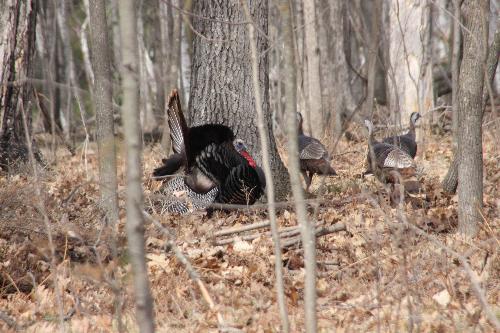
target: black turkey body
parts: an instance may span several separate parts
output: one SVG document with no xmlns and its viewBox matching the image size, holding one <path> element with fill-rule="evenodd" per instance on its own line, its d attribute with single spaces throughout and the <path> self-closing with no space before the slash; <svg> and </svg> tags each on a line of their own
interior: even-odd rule
<svg viewBox="0 0 500 333">
<path fill-rule="evenodd" d="M 415 131 L 416 121 L 421 117 L 419 113 L 413 112 L 410 117 L 409 131 L 404 135 L 387 137 L 383 139 L 383 142 L 386 143 L 397 146 L 409 154 L 413 159 L 416 155 L 417 151 L 416 135 Z"/>
<path fill-rule="evenodd" d="M 408 152 L 394 145 L 383 142 L 378 142 L 373 135 L 373 124 L 369 121 L 365 119 L 365 124 L 369 132 L 367 162 L 367 169 L 364 174 L 374 173 L 383 182 L 391 181 L 393 177 L 391 171 L 397 170 L 414 169 L 415 167 L 415 162 Z"/>
<path fill-rule="evenodd" d="M 161 191 L 170 196 L 164 206 L 168 212 L 184 214 L 191 211 L 208 207 L 211 203 L 252 204 L 261 196 L 263 187 L 256 169 L 250 165 L 249 161 L 238 152 L 234 146 L 234 134 L 229 127 L 217 124 L 209 124 L 193 127 L 188 127 L 182 113 L 178 94 L 175 89 L 170 96 L 168 104 L 168 120 L 174 153 L 167 159 L 163 159 L 163 165 L 153 171 L 154 177 L 164 177 L 174 173 L 184 166 L 185 170 L 185 177 L 176 177 L 166 182 Z"/>
</svg>

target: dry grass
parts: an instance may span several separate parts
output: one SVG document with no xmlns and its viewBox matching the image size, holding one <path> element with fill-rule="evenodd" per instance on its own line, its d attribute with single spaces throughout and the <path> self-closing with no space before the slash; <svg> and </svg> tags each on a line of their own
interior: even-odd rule
<svg viewBox="0 0 500 333">
<path fill-rule="evenodd" d="M 326 180 L 326 202 L 319 207 L 313 220 L 329 225 L 345 223 L 349 231 L 324 236 L 317 242 L 319 267 L 318 290 L 318 315 L 321 331 L 392 331 L 396 332 L 417 329 L 426 332 L 469 331 L 493 331 L 471 289 L 469 279 L 456 259 L 427 239 L 417 235 L 399 221 L 398 211 L 390 206 L 384 188 L 372 179 L 362 179 L 365 142 L 352 143 L 341 141 L 333 164 L 340 176 Z M 136 331 L 133 314 L 133 292 L 123 230 L 124 218 L 120 220 L 119 258 L 111 259 L 107 231 L 103 227 L 99 209 L 95 151 L 87 151 L 88 171 L 80 155 L 72 157 L 62 149 L 58 153 L 58 163 L 43 175 L 44 202 L 51 219 L 57 250 L 57 286 L 53 282 L 45 230 L 33 196 L 33 185 L 29 176 L 0 177 L 0 312 L 13 319 L 21 331 L 52 332 L 60 325 L 54 290 L 59 287 L 63 295 L 64 324 L 74 332 L 101 331 L 117 331 L 117 322 L 113 316 L 115 295 L 109 282 L 113 280 L 120 284 L 123 297 L 123 321 L 128 331 Z M 251 242 L 239 242 L 226 246 L 213 246 L 211 235 L 222 228 L 259 222 L 266 219 L 265 211 L 217 213 L 210 220 L 202 213 L 186 217 L 153 216 L 175 233 L 177 246 L 186 254 L 206 285 L 227 325 L 248 332 L 276 332 L 280 325 L 274 288 L 272 246 L 270 237 L 263 236 Z M 445 174 L 451 154 L 450 143 L 441 137 L 429 136 L 416 161 L 422 168 L 423 194 L 408 201 L 403 208 L 410 222 L 420 227 L 443 243 L 467 257 L 494 311 L 500 318 L 499 195 L 500 174 L 498 150 L 492 135 L 485 132 L 485 220 L 479 236 L 473 240 L 465 240 L 456 234 L 456 196 L 450 197 L 439 191 L 439 179 Z M 166 238 L 156 227 L 148 224 L 146 230 L 149 274 L 154 298 L 158 331 L 200 332 L 217 331 L 217 314 L 210 310 L 184 268 L 164 246 Z M 292 331 L 303 330 L 302 288 L 303 264 L 300 248 L 284 252 L 285 284 Z M 146 198 L 158 187 L 147 176 L 162 157 L 158 147 L 146 148 L 144 156 L 144 179 Z M 289 210 L 280 210 L 279 218 L 280 227 L 296 225 L 295 214 Z M 123 170 L 120 170 L 120 202 L 123 206 Z M 2 319 L 0 331 L 14 330 Z M 349 199 L 343 205 L 331 204 L 333 199 Z M 321 181 L 318 177 L 311 188 L 314 193 Z M 340 154 L 352 150 L 364 153 Z"/>
</svg>

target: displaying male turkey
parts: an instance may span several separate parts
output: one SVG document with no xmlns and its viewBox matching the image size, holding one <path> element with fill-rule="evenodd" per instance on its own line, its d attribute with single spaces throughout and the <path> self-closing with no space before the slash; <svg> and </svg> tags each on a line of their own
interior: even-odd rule
<svg viewBox="0 0 500 333">
<path fill-rule="evenodd" d="M 378 142 L 373 135 L 373 125 L 371 121 L 365 119 L 365 125 L 368 130 L 368 142 L 367 169 L 364 174 L 374 173 L 382 182 L 395 182 L 398 180 L 394 179 L 394 175 L 391 171 L 399 171 L 404 172 L 410 169 L 415 170 L 415 163 L 412 157 L 405 151 L 394 145 L 383 142 Z"/>
<path fill-rule="evenodd" d="M 405 151 L 413 158 L 416 156 L 417 150 L 416 135 L 415 131 L 416 121 L 422 116 L 417 112 L 413 112 L 410 117 L 409 131 L 404 135 L 387 137 L 383 139 L 383 142 L 391 144 L 399 147 Z"/>
<path fill-rule="evenodd" d="M 303 119 L 301 114 L 297 112 L 298 130 L 299 157 L 301 172 L 306 183 L 306 190 L 309 190 L 314 174 L 334 176 L 338 174 L 335 171 L 330 165 L 331 159 L 325 146 L 318 140 L 312 137 L 305 135 L 303 129 Z"/>
<path fill-rule="evenodd" d="M 183 115 L 177 90 L 173 90 L 169 98 L 168 107 L 168 120 L 174 153 L 171 157 L 163 160 L 164 165 L 154 170 L 153 175 L 159 177 L 174 173 L 183 166 L 185 167 L 185 177 L 176 177 L 167 182 L 163 188 L 164 193 L 176 195 L 185 195 L 187 200 L 182 201 L 172 196 L 165 204 L 166 210 L 170 212 L 186 213 L 192 210 L 205 208 L 213 202 L 243 204 L 252 204 L 261 196 L 263 184 L 260 182 L 258 173 L 255 167 L 255 163 L 249 154 L 242 156 L 233 145 L 234 135 L 229 127 L 217 124 L 208 124 L 192 127 L 188 127 Z"/>
</svg>

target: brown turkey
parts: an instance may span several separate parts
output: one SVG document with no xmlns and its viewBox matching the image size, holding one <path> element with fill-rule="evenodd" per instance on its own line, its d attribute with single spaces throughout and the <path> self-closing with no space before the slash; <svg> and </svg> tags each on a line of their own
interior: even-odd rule
<svg viewBox="0 0 500 333">
<path fill-rule="evenodd" d="M 331 159 L 327 150 L 323 144 L 318 139 L 305 135 L 303 129 L 303 119 L 301 114 L 297 112 L 298 130 L 299 157 L 301 172 L 306 183 L 306 190 L 308 191 L 312 181 L 314 174 L 333 176 L 338 175 L 330 165 Z"/>
</svg>

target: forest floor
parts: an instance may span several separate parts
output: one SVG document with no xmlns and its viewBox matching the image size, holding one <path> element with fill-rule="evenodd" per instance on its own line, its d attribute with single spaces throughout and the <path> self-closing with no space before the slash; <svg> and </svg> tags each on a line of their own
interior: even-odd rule
<svg viewBox="0 0 500 333">
<path fill-rule="evenodd" d="M 318 278 L 317 283 L 318 303 L 317 308 L 319 332 L 388 332 L 411 331 L 430 332 L 495 331 L 478 300 L 470 277 L 453 251 L 462 255 L 467 261 L 493 313 L 500 319 L 500 153 L 498 139 L 487 126 L 484 131 L 484 219 L 478 236 L 472 240 L 463 238 L 457 232 L 457 196 L 448 196 L 440 190 L 440 182 L 446 173 L 452 154 L 449 135 L 427 134 L 420 144 L 417 159 L 422 193 L 408 197 L 401 208 L 391 208 L 386 189 L 372 177 L 361 178 L 366 151 L 366 142 L 360 128 L 354 126 L 350 130 L 359 140 L 355 142 L 342 139 L 335 149 L 333 164 L 339 176 L 325 179 L 325 194 L 318 194 L 322 178 L 317 176 L 313 184 L 309 212 L 310 220 L 325 226 L 345 224 L 346 230 L 319 237 L 317 243 Z M 72 155 L 62 148 L 57 150 L 57 161 L 50 170 L 41 172 L 37 181 L 31 176 L 0 176 L 0 331 L 55 332 L 61 323 L 71 332 L 106 332 L 119 330 L 115 308 L 121 309 L 121 320 L 127 331 L 135 331 L 132 276 L 125 245 L 124 188 L 124 167 L 119 170 L 120 217 L 117 256 L 112 260 L 113 247 L 108 228 L 103 228 L 97 181 L 97 150 L 92 144 Z M 219 314 L 227 327 L 247 332 L 278 332 L 280 323 L 275 289 L 273 247 L 267 228 L 224 237 L 236 237 L 229 245 L 216 245 L 223 237 L 216 237 L 215 233 L 226 228 L 241 226 L 268 220 L 266 210 L 253 210 L 214 214 L 209 220 L 203 212 L 183 217 L 157 214 L 150 203 L 159 184 L 150 179 L 150 173 L 163 157 L 159 145 L 145 147 L 143 164 L 146 205 L 156 220 L 175 234 L 175 244 L 188 258 L 215 304 L 212 309 L 208 306 L 197 284 L 193 282 L 184 266 L 165 245 L 168 238 L 159 228 L 150 223 L 145 225 L 148 273 L 153 293 L 156 325 L 159 332 L 217 332 Z M 302 331 L 304 326 L 303 295 L 304 270 L 301 248 L 297 245 L 283 252 L 283 265 L 286 297 L 292 332 Z M 278 210 L 279 228 L 297 225 L 292 207 Z M 245 241 L 242 236 L 258 234 L 256 239 Z M 119 152 L 119 165 L 123 165 L 123 146 Z M 418 233 L 405 223 L 418 227 L 425 233 Z M 47 225 L 52 236 L 53 254 L 49 239 Z M 48 161 L 51 151 L 43 150 Z"/>
</svg>

